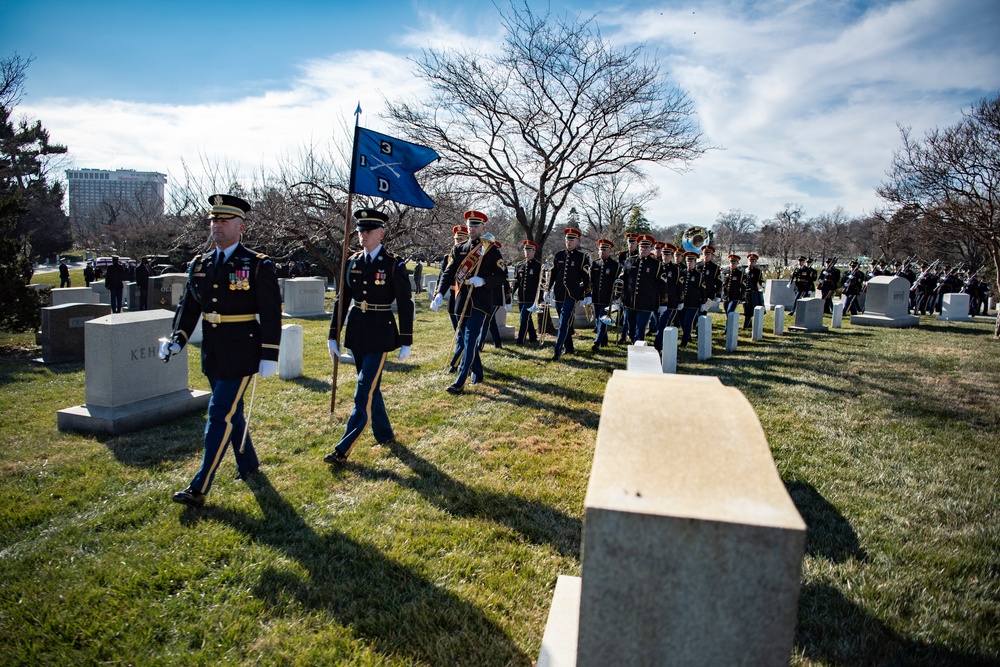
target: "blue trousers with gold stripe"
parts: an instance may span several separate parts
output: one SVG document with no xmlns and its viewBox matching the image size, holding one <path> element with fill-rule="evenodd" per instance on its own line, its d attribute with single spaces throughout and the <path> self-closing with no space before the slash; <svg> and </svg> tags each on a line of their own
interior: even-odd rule
<svg viewBox="0 0 1000 667">
<path fill-rule="evenodd" d="M 207 493 L 211 487 L 214 477 L 228 445 L 232 442 L 238 473 L 248 473 L 258 469 L 259 461 L 248 433 L 243 453 L 239 452 L 246 424 L 243 412 L 244 404 L 243 398 L 252 376 L 231 380 L 218 380 L 209 378 L 212 395 L 208 408 L 208 420 L 205 427 L 204 444 L 204 455 L 201 467 L 190 486 L 201 493 Z"/>
<path fill-rule="evenodd" d="M 343 437 L 335 449 L 343 455 L 348 456 L 370 420 L 373 434 L 377 442 L 385 442 L 395 437 L 389 421 L 380 387 L 381 378 L 387 354 L 386 352 L 360 353 L 354 351 L 355 363 L 358 373 L 358 379 L 354 397 L 354 406 L 348 420 Z"/>
</svg>

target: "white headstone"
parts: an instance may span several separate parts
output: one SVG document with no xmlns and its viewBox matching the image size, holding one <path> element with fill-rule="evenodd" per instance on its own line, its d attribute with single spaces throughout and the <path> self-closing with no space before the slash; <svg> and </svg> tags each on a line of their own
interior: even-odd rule
<svg viewBox="0 0 1000 667">
<path fill-rule="evenodd" d="M 303 330 L 301 326 L 296 324 L 282 325 L 278 364 L 278 377 L 284 381 L 301 377 L 303 373 Z"/>
<path fill-rule="evenodd" d="M 784 331 L 784 326 L 785 310 L 784 306 L 779 304 L 774 308 L 774 320 L 773 333 L 776 335 L 783 335 Z"/>
<path fill-rule="evenodd" d="M 188 389 L 188 372 L 187 347 L 165 364 L 157 355 L 158 339 L 170 334 L 173 314 L 163 309 L 109 315 L 88 321 L 85 325 L 85 404 L 57 411 L 58 429 L 116 434 L 167 421 L 178 415 L 206 408 L 211 392 Z"/>
<path fill-rule="evenodd" d="M 755 306 L 753 316 L 752 340 L 756 342 L 762 340 L 763 334 L 765 310 L 765 306 Z"/>
<path fill-rule="evenodd" d="M 842 328 L 842 323 L 844 308 L 844 303 L 843 299 L 836 299 L 832 301 L 832 313 L 831 328 Z"/>
<path fill-rule="evenodd" d="M 98 292 L 88 287 L 81 287 L 71 288 L 51 288 L 51 294 L 52 306 L 60 306 L 73 303 L 98 304 L 101 303 Z M 107 303 L 110 304 L 110 297 Z"/>
<path fill-rule="evenodd" d="M 736 352 L 738 344 L 739 324 L 740 315 L 734 311 L 727 314 L 726 331 L 726 352 Z"/>
<path fill-rule="evenodd" d="M 321 278 L 309 277 L 305 278 L 290 278 L 285 280 L 284 301 L 284 308 L 283 317 L 308 317 L 328 315 L 324 308 L 325 285 Z"/>
<path fill-rule="evenodd" d="M 941 314 L 937 319 L 947 321 L 973 321 L 969 313 L 970 295 L 958 293 L 943 294 Z"/>
<path fill-rule="evenodd" d="M 677 355 L 678 329 L 672 326 L 664 327 L 662 341 L 662 364 L 661 368 L 663 373 L 676 373 L 677 367 Z"/>
<path fill-rule="evenodd" d="M 627 356 L 627 370 L 631 372 L 648 373 L 662 373 L 661 361 L 658 352 L 651 346 L 637 344 L 629 345 Z M 643 343 L 646 341 L 639 341 Z"/>
<path fill-rule="evenodd" d="M 707 315 L 699 316 L 697 323 L 698 331 L 698 361 L 704 361 L 710 359 L 712 355 L 712 318 Z"/>
<path fill-rule="evenodd" d="M 794 304 L 795 298 L 794 288 L 790 287 L 787 280 L 780 280 L 768 279 L 765 284 L 765 292 L 764 296 L 765 306 L 768 310 L 773 310 L 776 305 L 783 305 L 788 309 Z"/>
<path fill-rule="evenodd" d="M 877 276 L 869 280 L 866 290 L 867 299 L 864 313 L 851 316 L 851 326 L 857 325 L 896 328 L 919 326 L 919 317 L 908 314 L 908 304 L 910 283 L 904 278 L 896 276 Z"/>
</svg>

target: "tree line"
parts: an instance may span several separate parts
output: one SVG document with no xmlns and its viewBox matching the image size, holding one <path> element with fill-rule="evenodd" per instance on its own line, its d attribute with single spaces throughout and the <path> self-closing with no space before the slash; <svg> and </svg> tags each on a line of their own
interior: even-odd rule
<svg viewBox="0 0 1000 667">
<path fill-rule="evenodd" d="M 466 50 L 429 48 L 412 61 L 415 74 L 433 91 L 427 98 L 385 100 L 390 134 L 435 149 L 442 158 L 420 172 L 421 184 L 437 205 L 428 211 L 355 196 L 354 207 L 377 206 L 389 213 L 387 237 L 396 253 L 432 261 L 450 249 L 452 226 L 469 207 L 489 213 L 492 232 L 506 245 L 530 238 L 543 247 L 567 225 L 580 228 L 589 239 L 606 236 L 623 245 L 625 231 L 650 231 L 662 240 L 678 240 L 684 227 L 657 228 L 645 217 L 645 206 L 659 195 L 644 171 L 652 164 L 687 171 L 710 146 L 701 131 L 686 93 L 669 82 L 644 47 L 622 49 L 603 39 L 595 18 L 552 17 L 513 3 L 499 10 L 505 45 L 495 55 Z M 254 209 L 246 229 L 246 243 L 280 260 L 304 261 L 328 277 L 339 273 L 347 207 L 352 128 L 340 127 L 340 140 L 305 147 L 296 155 L 246 177 L 234 165 L 202 159 L 197 170 L 184 165 L 182 176 L 173 179 L 163 216 L 143 210 L 136 202 L 109 202 L 89 219 L 69 221 L 62 212 L 63 187 L 48 177 L 65 147 L 51 143 L 40 122 L 16 124 L 11 120 L 30 60 L 15 56 L 2 60 L 4 79 L 0 184 L 5 228 L 17 242 L 4 251 L 27 260 L 76 246 L 131 255 L 169 254 L 178 265 L 207 244 L 206 196 L 214 192 L 232 192 L 252 202 Z M 885 207 L 853 219 L 840 208 L 808 218 L 800 205 L 790 204 L 763 221 L 737 208 L 720 214 L 712 227 L 719 250 L 753 249 L 789 264 L 794 255 L 942 259 L 977 267 L 1000 261 L 997 245 L 998 95 L 974 106 L 956 127 L 936 130 L 919 140 L 901 127 L 903 142 L 878 190 Z"/>
</svg>

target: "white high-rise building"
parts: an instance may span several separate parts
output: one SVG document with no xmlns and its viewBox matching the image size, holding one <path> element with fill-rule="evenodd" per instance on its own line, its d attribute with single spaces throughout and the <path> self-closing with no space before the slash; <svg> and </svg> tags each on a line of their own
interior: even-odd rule
<svg viewBox="0 0 1000 667">
<path fill-rule="evenodd" d="M 125 207 L 152 215 L 162 215 L 164 211 L 164 189 L 167 179 L 166 175 L 156 172 L 138 172 L 134 170 L 120 169 L 114 171 L 98 169 L 81 169 L 77 170 L 67 170 L 69 214 L 72 219 L 81 220 L 89 215 L 102 204 L 107 203 L 117 209 Z"/>
</svg>

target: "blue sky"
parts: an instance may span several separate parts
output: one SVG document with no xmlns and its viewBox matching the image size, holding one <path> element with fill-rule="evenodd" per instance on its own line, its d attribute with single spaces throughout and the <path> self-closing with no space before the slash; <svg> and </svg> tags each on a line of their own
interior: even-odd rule
<svg viewBox="0 0 1000 667">
<path fill-rule="evenodd" d="M 379 117 L 383 97 L 420 96 L 424 90 L 406 59 L 429 47 L 499 49 L 498 15 L 492 4 L 448 0 L 373 2 L 121 2 L 0 0 L 2 55 L 34 56 L 19 112 L 41 120 L 56 141 L 70 146 L 70 167 L 129 168 L 166 172 L 171 182 L 183 179 L 182 161 L 194 172 L 213 162 L 237 165 L 247 177 L 311 146 L 344 142 L 358 100 L 364 109 L 362 124 L 377 130 L 387 129 Z M 683 175 L 662 167 L 649 170 L 661 196 L 647 207 L 654 225 L 711 224 L 719 213 L 738 208 L 766 219 L 789 203 L 801 204 L 809 217 L 843 207 L 849 215 L 860 215 L 880 204 L 873 193 L 899 143 L 898 123 L 917 132 L 954 123 L 973 101 L 1000 91 L 1000 3 L 996 0 L 908 0 L 869 2 L 790 0 L 755 2 L 553 2 L 553 13 L 595 14 L 605 38 L 621 47 L 643 44 L 670 80 L 688 92 L 708 140 L 716 147 Z M 537 11 L 547 5 L 531 0 Z"/>
</svg>

